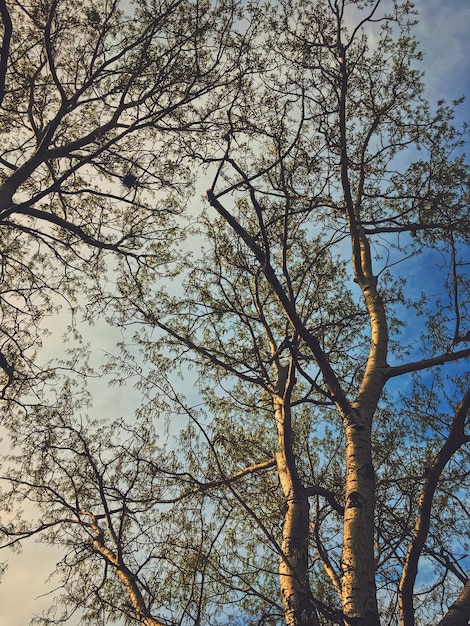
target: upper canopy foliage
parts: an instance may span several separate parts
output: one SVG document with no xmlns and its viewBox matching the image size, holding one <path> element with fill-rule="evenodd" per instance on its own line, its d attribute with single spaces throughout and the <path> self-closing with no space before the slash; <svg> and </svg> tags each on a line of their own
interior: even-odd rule
<svg viewBox="0 0 470 626">
<path fill-rule="evenodd" d="M 14 370 L 10 398 L 17 398 L 18 388 L 39 374 L 31 360 L 41 340 L 40 320 L 65 298 L 83 300 L 83 284 L 92 289 L 93 279 L 106 273 L 103 257 L 110 252 L 132 264 L 133 270 L 145 265 L 162 266 L 172 260 L 170 247 L 161 243 L 184 227 L 180 213 L 192 178 L 178 144 L 178 134 L 204 128 L 206 118 L 227 98 L 239 69 L 234 59 L 222 54 L 225 44 L 225 32 L 234 18 L 231 8 L 211 5 L 195 7 L 181 0 L 158 3 L 138 2 L 131 7 L 118 3 L 43 1 L 29 3 L 1 1 L 3 44 L 0 57 L 1 150 L 0 159 L 0 226 L 2 241 L 2 317 L 0 349 L 10 369 Z"/>
</svg>

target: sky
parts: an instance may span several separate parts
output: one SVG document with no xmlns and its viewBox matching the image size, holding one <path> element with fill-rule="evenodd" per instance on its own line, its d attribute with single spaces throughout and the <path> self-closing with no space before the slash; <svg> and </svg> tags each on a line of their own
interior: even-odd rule
<svg viewBox="0 0 470 626">
<path fill-rule="evenodd" d="M 416 32 L 424 58 L 426 94 L 432 102 L 442 97 L 450 101 L 470 92 L 470 64 L 468 56 L 468 33 L 470 29 L 470 3 L 466 0 L 447 0 L 445 4 L 440 0 L 419 0 L 415 3 L 420 13 L 420 22 Z M 50 597 L 43 596 L 54 588 L 54 581 L 48 578 L 55 565 L 58 553 L 51 552 L 50 548 L 26 541 L 21 555 L 0 553 L 0 562 L 8 558 L 9 566 L 0 584 L 0 626 L 27 626 L 32 616 L 50 603 Z M 114 388 L 101 389 L 100 401 L 96 408 L 100 411 L 106 409 L 110 415 L 116 410 L 115 416 L 127 408 L 127 391 Z M 117 338 L 115 333 L 99 324 L 90 330 L 90 338 L 99 351 L 112 351 Z M 65 313 L 53 322 L 54 334 L 46 341 L 46 354 L 54 354 L 61 343 L 61 335 L 68 322 Z M 469 103 L 465 103 L 461 110 L 463 118 L 470 119 Z"/>
<path fill-rule="evenodd" d="M 444 3 L 438 0 L 418 0 L 415 4 L 419 11 L 419 23 L 415 31 L 424 57 L 423 67 L 426 73 L 427 96 L 434 100 L 444 97 L 449 100 L 458 98 L 466 93 L 470 99 L 470 64 L 468 54 L 468 31 L 470 24 L 470 4 L 465 0 L 449 0 Z M 465 106 L 468 120 L 469 102 Z"/>
</svg>

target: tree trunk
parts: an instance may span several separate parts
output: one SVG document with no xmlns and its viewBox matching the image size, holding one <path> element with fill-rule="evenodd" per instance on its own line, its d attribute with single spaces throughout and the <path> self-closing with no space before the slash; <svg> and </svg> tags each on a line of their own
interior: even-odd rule
<svg viewBox="0 0 470 626">
<path fill-rule="evenodd" d="M 350 161 L 348 153 L 349 138 L 348 131 L 348 92 L 349 70 L 347 56 L 347 46 L 343 45 L 341 28 L 338 21 L 337 42 L 338 60 L 340 69 L 338 85 L 339 109 L 340 165 L 343 194 L 352 246 L 352 262 L 354 277 L 362 292 L 368 313 L 371 330 L 371 341 L 366 368 L 355 400 L 348 415 L 342 413 L 346 439 L 346 483 L 342 563 L 343 576 L 342 583 L 342 606 L 346 623 L 356 626 L 378 626 L 380 622 L 376 595 L 374 541 L 375 489 L 375 477 L 372 459 L 371 438 L 372 421 L 385 381 L 384 373 L 386 366 L 388 339 L 387 321 L 382 300 L 377 290 L 377 279 L 373 273 L 369 242 L 361 225 L 361 205 L 363 190 L 364 162 L 354 200 L 349 173 Z"/>
<path fill-rule="evenodd" d="M 369 425 L 356 420 L 349 423 L 346 427 L 346 497 L 344 513 L 344 527 L 342 561 L 343 578 L 342 583 L 342 607 L 347 623 L 356 626 L 375 626 L 380 623 L 376 598 L 375 576 L 374 535 L 375 483 L 371 454 Z"/>
<path fill-rule="evenodd" d="M 355 401 L 348 416 L 343 414 L 346 440 L 346 483 L 342 565 L 343 572 L 342 589 L 342 605 L 347 623 L 356 626 L 378 626 L 380 622 L 376 595 L 375 572 L 376 567 L 374 551 L 375 541 L 374 527 L 375 505 L 375 475 L 372 456 L 371 431 L 374 414 L 386 380 L 387 364 L 388 332 L 384 305 L 376 287 L 377 282 L 372 272 L 369 244 L 363 232 L 356 228 L 354 215 L 351 210 L 350 219 L 353 248 L 353 262 L 355 277 L 362 291 L 370 320 L 371 340 L 367 364 Z"/>
<path fill-rule="evenodd" d="M 438 624 L 438 626 L 467 626 L 470 620 L 470 581 L 467 581 L 464 586 L 459 596 L 455 602 L 450 608 L 448 612 Z"/>
<path fill-rule="evenodd" d="M 278 434 L 278 443 L 276 458 L 280 483 L 286 503 L 279 569 L 280 592 L 285 612 L 286 626 L 319 626 L 318 616 L 312 601 L 308 576 L 309 503 L 297 473 L 292 445 L 292 434 L 290 408 L 290 390 L 293 377 L 289 368 L 278 366 L 278 380 L 283 382 L 279 386 L 280 394 L 275 396 L 273 401 Z"/>
<path fill-rule="evenodd" d="M 402 626 L 414 626 L 415 621 L 413 597 L 414 587 L 418 571 L 419 560 L 429 532 L 433 501 L 438 482 L 445 467 L 452 457 L 464 444 L 469 442 L 470 438 L 465 433 L 466 416 L 470 408 L 470 391 L 468 391 L 458 406 L 447 438 L 426 472 L 426 478 L 420 496 L 418 504 L 418 511 L 413 534 L 413 538 L 408 548 L 399 585 L 398 605 L 400 612 L 400 618 Z M 466 623 L 470 613 L 470 587 L 467 583 L 455 605 L 455 609 L 450 611 L 452 621 L 443 623 L 455 624 Z M 463 613 L 463 622 L 454 620 Z"/>
</svg>

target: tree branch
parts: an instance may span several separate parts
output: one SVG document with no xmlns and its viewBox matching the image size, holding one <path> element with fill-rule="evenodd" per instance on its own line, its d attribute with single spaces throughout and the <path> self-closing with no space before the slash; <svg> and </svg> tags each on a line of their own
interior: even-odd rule
<svg viewBox="0 0 470 626">
<path fill-rule="evenodd" d="M 137 583 L 138 578 L 124 563 L 121 558 L 105 545 L 103 530 L 100 528 L 94 515 L 89 512 L 85 511 L 84 514 L 89 516 L 90 520 L 90 525 L 95 534 L 92 544 L 94 550 L 102 556 L 113 568 L 118 578 L 124 586 L 135 611 L 137 620 L 145 626 L 167 626 L 167 625 L 151 617 L 149 609 L 147 606 Z"/>
<path fill-rule="evenodd" d="M 466 435 L 464 429 L 466 417 L 470 409 L 470 389 L 457 408 L 448 437 L 430 466 L 419 499 L 418 512 L 412 540 L 410 544 L 406 555 L 399 586 L 399 606 L 403 626 L 414 626 L 413 590 L 418 570 L 418 562 L 429 532 L 433 498 L 441 475 L 446 465 L 453 455 L 461 446 L 470 441 L 470 436 Z"/>
<path fill-rule="evenodd" d="M 100 249 L 113 251 L 129 255 L 130 253 L 122 248 L 119 242 L 115 243 L 107 242 L 97 239 L 88 234 L 80 227 L 54 214 L 31 207 L 20 208 L 15 212 L 15 204 L 9 212 L 10 215 L 14 213 L 32 217 L 56 225 L 64 230 L 77 236 L 80 240 L 89 245 Z M 5 220 L 3 224 L 14 224 Z"/>
<path fill-rule="evenodd" d="M 11 37 L 13 30 L 11 18 L 5 0 L 0 0 L 0 12 L 2 19 L 4 30 L 3 39 L 0 51 L 0 105 L 2 104 L 5 94 L 6 75 L 7 75 L 9 53 Z"/>
<path fill-rule="evenodd" d="M 419 361 L 412 362 L 398 366 L 392 366 L 388 368 L 385 375 L 387 380 L 397 376 L 418 371 L 436 366 L 438 366 L 448 362 L 453 362 L 470 356 L 470 348 L 469 348 L 456 352 L 449 352 L 433 357 L 427 359 L 423 359 Z"/>
<path fill-rule="evenodd" d="M 305 342 L 311 351 L 323 375 L 332 397 L 342 416 L 346 419 L 350 418 L 353 411 L 350 403 L 330 363 L 317 338 L 309 332 L 298 315 L 294 305 L 289 299 L 270 263 L 267 262 L 266 256 L 257 244 L 255 240 L 243 227 L 232 214 L 224 208 L 210 188 L 206 193 L 210 204 L 226 221 L 234 231 L 246 244 L 255 256 L 274 294 L 283 308 L 289 321 L 298 334 Z"/>
<path fill-rule="evenodd" d="M 248 475 L 276 466 L 276 460 L 272 458 L 257 464 L 247 467 L 231 476 L 217 480 L 199 484 L 193 487 L 173 498 L 155 500 L 156 503 L 161 504 L 170 504 L 178 502 L 196 493 L 202 493 L 216 487 L 227 485 L 237 482 L 240 479 Z"/>
<path fill-rule="evenodd" d="M 345 515 L 344 514 L 344 508 L 336 499 L 334 493 L 327 489 L 323 487 L 317 485 L 315 486 L 310 486 L 305 488 L 305 493 L 307 497 L 311 497 L 317 495 L 319 495 L 325 498 L 333 509 L 341 516 Z"/>
</svg>

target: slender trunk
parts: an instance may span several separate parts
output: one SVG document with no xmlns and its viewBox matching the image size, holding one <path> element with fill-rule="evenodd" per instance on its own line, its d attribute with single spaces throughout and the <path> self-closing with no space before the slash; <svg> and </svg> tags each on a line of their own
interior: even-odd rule
<svg viewBox="0 0 470 626">
<path fill-rule="evenodd" d="M 470 391 L 468 391 L 457 408 L 448 436 L 446 440 L 427 471 L 426 479 L 421 492 L 418 504 L 418 511 L 413 534 L 413 538 L 408 548 L 399 585 L 399 592 L 398 601 L 402 626 L 414 626 L 415 621 L 413 597 L 414 587 L 418 571 L 419 560 L 429 532 L 434 495 L 437 488 L 438 482 L 445 467 L 457 450 L 470 440 L 465 433 L 465 421 L 470 408 Z M 467 620 L 470 615 L 470 587 L 467 582 L 461 595 L 447 617 L 448 621 L 440 622 L 446 624 L 467 624 Z M 466 621 L 459 622 L 459 618 Z"/>
<path fill-rule="evenodd" d="M 372 271 L 369 243 L 362 228 L 358 227 L 359 199 L 355 206 L 352 199 L 349 181 L 346 129 L 346 108 L 347 78 L 345 53 L 342 49 L 342 61 L 343 69 L 341 87 L 340 126 L 342 141 L 341 168 L 342 182 L 352 245 L 352 262 L 355 279 L 361 289 L 369 317 L 371 332 L 371 340 L 366 368 L 351 412 L 343 417 L 346 440 L 346 483 L 342 562 L 343 577 L 342 582 L 342 606 L 346 623 L 356 626 L 378 626 L 380 622 L 378 610 L 375 578 L 374 531 L 375 505 L 375 477 L 372 455 L 371 433 L 373 417 L 386 380 L 388 336 L 386 316 L 382 300 L 377 290 L 377 280 Z"/>
<path fill-rule="evenodd" d="M 276 457 L 279 478 L 286 505 L 281 546 L 282 550 L 279 566 L 279 575 L 280 591 L 285 613 L 286 626 L 319 626 L 318 616 L 312 602 L 308 574 L 309 505 L 308 499 L 297 473 L 292 445 L 292 434 L 290 408 L 290 389 L 292 376 L 287 368 L 279 366 L 280 374 L 279 379 L 285 379 L 273 401 L 278 434 L 278 442 Z"/>
<path fill-rule="evenodd" d="M 116 553 L 105 545 L 104 538 L 104 533 L 98 524 L 95 516 L 88 512 L 87 514 L 91 520 L 90 525 L 95 534 L 92 544 L 95 551 L 101 555 L 113 568 L 116 575 L 123 585 L 127 593 L 131 604 L 135 612 L 135 619 L 144 626 L 168 626 L 152 617 L 138 586 L 135 575 L 129 570 Z"/>
<path fill-rule="evenodd" d="M 358 189 L 356 201 L 353 200 L 349 176 L 349 166 L 347 124 L 348 72 L 346 49 L 341 42 L 341 31 L 338 27 L 338 58 L 340 66 L 339 83 L 339 114 L 341 179 L 352 246 L 352 263 L 355 279 L 361 290 L 368 313 L 371 331 L 371 340 L 366 368 L 350 415 L 343 415 L 346 440 L 346 493 L 343 535 L 342 570 L 342 606 L 346 623 L 356 626 L 376 626 L 380 624 L 375 580 L 374 529 L 375 507 L 375 477 L 372 455 L 371 433 L 373 417 L 386 380 L 388 339 L 387 321 L 383 302 L 377 290 L 377 280 L 373 273 L 369 242 L 360 224 L 361 194 L 361 183 Z"/>
</svg>

